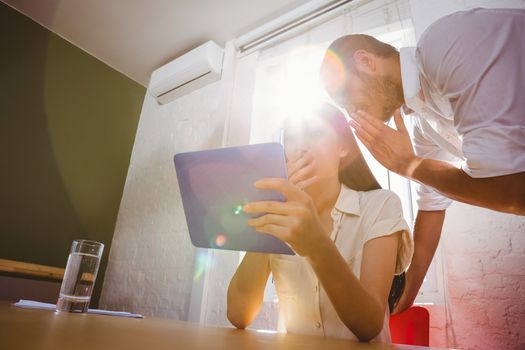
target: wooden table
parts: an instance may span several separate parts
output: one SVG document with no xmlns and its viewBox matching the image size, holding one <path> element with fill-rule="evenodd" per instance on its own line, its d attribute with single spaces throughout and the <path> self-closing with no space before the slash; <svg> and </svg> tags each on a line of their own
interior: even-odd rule
<svg viewBox="0 0 525 350">
<path fill-rule="evenodd" d="M 224 327 L 210 327 L 186 322 L 148 317 L 141 319 L 88 314 L 56 313 L 52 311 L 15 308 L 7 302 L 0 302 L 0 349 L 38 349 L 44 350 L 79 349 L 100 350 L 107 349 L 198 350 L 220 349 L 229 350 L 271 350 L 275 349 L 298 350 L 414 350 L 430 349 L 424 347 L 378 344 L 366 344 L 328 338 L 287 334 L 270 334 Z"/>
</svg>

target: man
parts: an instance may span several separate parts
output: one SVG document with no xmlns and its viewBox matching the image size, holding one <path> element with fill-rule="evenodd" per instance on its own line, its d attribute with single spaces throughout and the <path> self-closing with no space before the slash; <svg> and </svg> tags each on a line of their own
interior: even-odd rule
<svg viewBox="0 0 525 350">
<path fill-rule="evenodd" d="M 366 35 L 348 35 L 334 41 L 327 51 L 321 67 L 321 78 L 328 94 L 349 113 L 357 136 L 383 166 L 418 183 L 418 212 L 414 227 L 415 253 L 406 277 L 406 289 L 395 311 L 401 311 L 413 304 L 439 241 L 446 208 L 455 200 L 503 212 L 525 216 L 525 10 L 509 9 L 475 9 L 446 16 L 431 25 L 419 40 L 417 48 L 403 48 L 399 52 L 391 46 Z M 414 115 L 413 146 L 401 115 Z M 394 115 L 396 130 L 383 123 Z M 461 162 L 460 169 L 450 162 Z"/>
</svg>

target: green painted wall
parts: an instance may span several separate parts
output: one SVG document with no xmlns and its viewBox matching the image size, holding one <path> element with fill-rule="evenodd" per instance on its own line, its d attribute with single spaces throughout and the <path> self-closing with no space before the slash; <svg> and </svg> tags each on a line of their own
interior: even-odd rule
<svg viewBox="0 0 525 350">
<path fill-rule="evenodd" d="M 0 223 L 0 258 L 64 267 L 71 242 L 75 237 L 102 241 L 106 246 L 96 285 L 92 307 L 97 304 L 124 185 L 145 91 L 144 87 L 128 78 L 4 4 L 0 3 Z"/>
</svg>

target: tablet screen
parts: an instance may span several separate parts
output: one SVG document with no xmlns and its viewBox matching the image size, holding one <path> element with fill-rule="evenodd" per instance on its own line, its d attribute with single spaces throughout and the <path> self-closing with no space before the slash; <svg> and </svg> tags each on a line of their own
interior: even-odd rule
<svg viewBox="0 0 525 350">
<path fill-rule="evenodd" d="M 247 220 L 257 215 L 245 213 L 242 209 L 247 202 L 266 200 L 285 201 L 284 197 L 278 190 L 258 189 L 253 186 L 256 181 L 266 177 L 274 177 L 287 178 L 287 172 L 283 146 L 278 143 L 259 144 L 183 153 L 176 154 L 174 158 L 181 196 L 191 241 L 196 247 L 283 254 L 294 254 L 288 245 L 273 236 L 257 232 L 247 224 Z"/>
</svg>

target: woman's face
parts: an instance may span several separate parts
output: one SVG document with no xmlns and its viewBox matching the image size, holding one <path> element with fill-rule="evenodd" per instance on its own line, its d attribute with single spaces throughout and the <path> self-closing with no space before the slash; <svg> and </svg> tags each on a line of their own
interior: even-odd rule
<svg viewBox="0 0 525 350">
<path fill-rule="evenodd" d="M 311 159 L 313 164 L 313 172 L 312 176 L 316 175 L 322 178 L 336 176 L 337 178 L 341 158 L 345 156 L 346 151 L 332 127 L 322 120 L 318 118 L 308 118 L 300 121 L 290 122 L 286 124 L 284 143 L 286 155 L 288 161 L 295 159 L 307 153 Z"/>
</svg>

